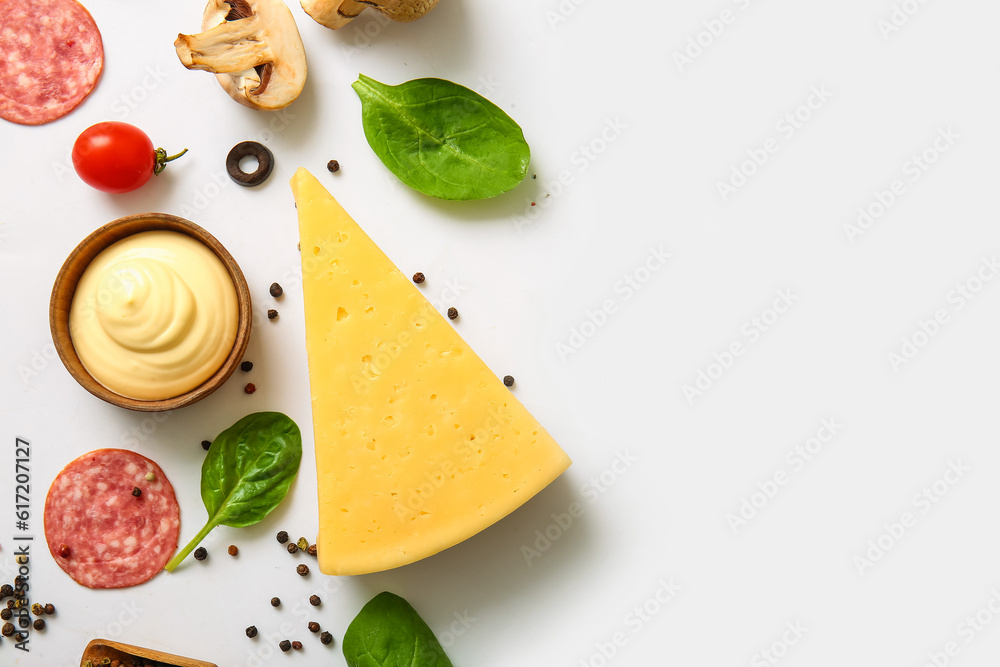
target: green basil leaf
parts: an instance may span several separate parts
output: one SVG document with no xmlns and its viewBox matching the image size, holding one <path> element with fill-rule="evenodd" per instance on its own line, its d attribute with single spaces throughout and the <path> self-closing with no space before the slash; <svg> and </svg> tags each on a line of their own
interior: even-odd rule
<svg viewBox="0 0 1000 667">
<path fill-rule="evenodd" d="M 425 194 L 447 200 L 464 200 L 489 198 L 510 190 L 523 180 L 527 172 L 530 152 L 519 125 L 500 108 L 474 91 L 449 81 L 432 78 L 417 79 L 395 86 L 383 84 L 364 75 L 351 85 L 362 101 L 362 121 L 368 143 L 379 158 L 402 182 Z"/>
<path fill-rule="evenodd" d="M 258 523 L 284 499 L 299 468 L 302 452 L 300 431 L 295 422 L 282 413 L 271 412 L 249 414 L 215 438 L 202 465 L 201 495 L 209 515 L 208 522 L 193 540 L 167 564 L 165 569 L 172 571 L 216 525 L 243 527 Z"/>
<path fill-rule="evenodd" d="M 298 470 L 302 453 L 300 432 L 295 422 L 283 414 L 275 412 L 264 412 L 248 415 L 226 430 L 214 440 L 203 463 L 201 490 L 203 500 L 211 518 L 219 525 L 242 527 L 257 523 L 275 508 L 285 496 Z"/>
<path fill-rule="evenodd" d="M 453 667 L 434 634 L 413 608 L 405 599 L 384 591 L 367 603 L 348 627 L 342 642 L 344 657 L 350 667 Z"/>
</svg>

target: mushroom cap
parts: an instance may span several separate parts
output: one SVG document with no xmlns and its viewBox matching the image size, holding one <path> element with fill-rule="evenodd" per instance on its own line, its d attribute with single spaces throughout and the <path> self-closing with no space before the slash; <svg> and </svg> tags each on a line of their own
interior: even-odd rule
<svg viewBox="0 0 1000 667">
<path fill-rule="evenodd" d="M 203 14 L 202 33 L 198 35 L 179 35 L 174 44 L 184 67 L 214 72 L 221 85 L 234 100 L 250 108 L 272 110 L 284 108 L 297 98 L 305 84 L 307 69 L 305 53 L 295 21 L 287 5 L 281 0 L 209 0 Z"/>
<path fill-rule="evenodd" d="M 437 5 L 439 0 L 300 0 L 302 8 L 315 20 L 321 24 L 332 29 L 343 27 L 359 14 L 367 7 L 372 7 L 394 21 L 405 22 L 416 20 L 430 11 Z"/>
</svg>

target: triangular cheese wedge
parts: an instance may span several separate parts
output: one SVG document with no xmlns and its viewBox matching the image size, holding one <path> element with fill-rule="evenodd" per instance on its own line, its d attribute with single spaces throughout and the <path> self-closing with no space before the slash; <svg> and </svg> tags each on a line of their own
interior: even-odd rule
<svg viewBox="0 0 1000 667">
<path fill-rule="evenodd" d="M 300 168 L 291 181 L 299 217 L 307 346 L 312 397 L 319 500 L 318 560 L 321 572 L 334 575 L 370 573 L 405 565 L 457 544 L 503 518 L 549 484 L 571 464 L 566 454 L 403 273 L 390 261 L 312 174 Z"/>
</svg>

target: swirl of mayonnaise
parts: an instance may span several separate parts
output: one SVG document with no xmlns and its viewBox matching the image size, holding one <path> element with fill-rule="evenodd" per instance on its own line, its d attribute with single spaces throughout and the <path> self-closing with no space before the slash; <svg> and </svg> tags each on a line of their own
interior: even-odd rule
<svg viewBox="0 0 1000 667">
<path fill-rule="evenodd" d="M 87 371 L 104 386 L 121 395 L 140 400 L 160 400 L 177 396 L 197 387 L 223 365 L 235 342 L 238 318 L 236 289 L 223 263 L 206 245 L 182 233 L 162 230 L 134 234 L 106 248 L 88 265 L 79 281 L 70 310 L 70 329 L 73 346 Z"/>
</svg>

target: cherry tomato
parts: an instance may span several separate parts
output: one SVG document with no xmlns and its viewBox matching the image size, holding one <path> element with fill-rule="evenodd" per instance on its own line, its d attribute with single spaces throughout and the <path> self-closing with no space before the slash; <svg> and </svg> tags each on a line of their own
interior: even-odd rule
<svg viewBox="0 0 1000 667">
<path fill-rule="evenodd" d="M 151 140 L 141 129 L 123 122 L 111 121 L 96 124 L 83 131 L 74 144 L 72 152 L 72 162 L 80 178 L 89 185 L 104 192 L 115 193 L 129 192 L 145 184 L 154 173 L 159 173 L 166 162 L 175 159 L 184 153 L 168 157 L 163 149 L 154 149 Z"/>
</svg>

